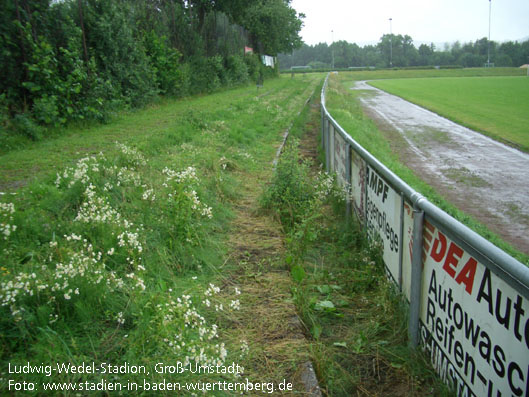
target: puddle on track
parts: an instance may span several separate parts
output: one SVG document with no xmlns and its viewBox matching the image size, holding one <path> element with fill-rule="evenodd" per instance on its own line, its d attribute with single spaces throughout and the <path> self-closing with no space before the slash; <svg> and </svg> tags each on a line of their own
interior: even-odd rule
<svg viewBox="0 0 529 397">
<path fill-rule="evenodd" d="M 529 254 L 529 155 L 498 142 L 400 98 L 368 85 L 365 81 L 357 82 L 353 89 L 360 90 L 359 97 L 365 112 L 371 116 L 382 129 L 396 131 L 406 142 L 408 147 L 400 149 L 401 160 L 426 182 L 433 186 L 449 201 L 465 212 L 472 216 L 525 254 Z"/>
</svg>

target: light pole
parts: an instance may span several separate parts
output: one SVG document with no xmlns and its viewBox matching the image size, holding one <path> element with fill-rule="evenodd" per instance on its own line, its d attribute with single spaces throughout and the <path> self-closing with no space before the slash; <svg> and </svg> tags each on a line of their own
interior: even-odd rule
<svg viewBox="0 0 529 397">
<path fill-rule="evenodd" d="M 332 40 L 331 47 L 332 61 L 331 65 L 331 69 L 334 69 L 334 48 L 333 43 L 334 45 L 334 39 L 333 30 L 331 30 Z"/>
<path fill-rule="evenodd" d="M 392 68 L 392 18 L 389 18 L 390 28 L 390 68 Z"/>
<path fill-rule="evenodd" d="M 488 48 L 487 52 L 488 57 L 487 62 L 487 67 L 490 67 L 490 41 L 491 23 L 491 0 L 489 0 L 489 29 L 488 44 Z"/>
</svg>

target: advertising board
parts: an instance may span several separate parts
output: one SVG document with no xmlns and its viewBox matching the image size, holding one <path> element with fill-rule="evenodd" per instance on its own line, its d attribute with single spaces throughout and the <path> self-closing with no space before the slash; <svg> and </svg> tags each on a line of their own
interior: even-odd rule
<svg viewBox="0 0 529 397">
<path fill-rule="evenodd" d="M 361 220 L 363 220 L 365 216 L 365 206 L 364 201 L 365 197 L 366 163 L 356 152 L 352 151 L 351 154 L 351 196 L 353 208 L 357 216 Z"/>
<path fill-rule="evenodd" d="M 342 187 L 347 185 L 347 167 L 346 169 L 347 161 L 347 153 L 348 147 L 346 142 L 344 138 L 335 129 L 334 134 L 334 170 L 337 176 L 338 185 Z"/>
<path fill-rule="evenodd" d="M 424 262 L 421 298 L 421 319 L 420 343 L 431 358 L 432 364 L 443 380 L 452 385 L 459 396 L 528 396 L 529 389 L 529 305 L 526 299 L 507 283 L 463 248 L 463 245 L 449 238 L 447 234 L 426 220 L 424 227 Z"/>
<path fill-rule="evenodd" d="M 398 283 L 399 279 L 399 268 L 401 232 L 401 216 L 402 198 L 375 169 L 367 165 L 366 182 L 367 189 L 366 208 L 366 225 L 369 236 L 374 239 L 380 239 L 383 246 L 383 259 L 386 266 L 394 281 Z"/>
</svg>

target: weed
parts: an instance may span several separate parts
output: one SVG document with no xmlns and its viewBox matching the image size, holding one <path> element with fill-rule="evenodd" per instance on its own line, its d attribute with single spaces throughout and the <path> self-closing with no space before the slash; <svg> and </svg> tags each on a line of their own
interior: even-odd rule
<svg viewBox="0 0 529 397">
<path fill-rule="evenodd" d="M 352 220 L 342 217 L 345 210 L 345 196 L 332 177 L 318 171 L 316 167 L 300 157 L 297 142 L 292 142 L 286 149 L 262 201 L 265 206 L 277 214 L 285 229 L 286 248 L 285 259 L 294 281 L 292 288 L 293 299 L 311 342 L 311 357 L 324 394 L 333 396 L 368 395 L 446 395 L 448 391 L 435 376 L 432 369 L 407 348 L 406 307 L 385 273 L 380 245 L 367 240 L 361 226 Z M 310 117 L 318 117 L 318 113 L 313 111 Z"/>
<path fill-rule="evenodd" d="M 1 373 L 8 373 L 8 365 L 69 363 L 122 364 L 144 366 L 152 374 L 114 374 L 110 377 L 76 373 L 54 374 L 52 379 L 37 373 L 16 375 L 17 380 L 32 382 L 78 382 L 91 381 L 142 382 L 229 381 L 236 379 L 236 374 L 202 373 L 167 374 L 154 371 L 157 363 L 204 366 L 238 363 L 258 368 L 263 355 L 253 350 L 261 336 L 244 331 L 232 338 L 233 329 L 241 312 L 254 319 L 256 309 L 247 307 L 256 291 L 236 285 L 229 277 L 241 270 L 226 256 L 231 208 L 241 202 L 241 175 L 250 180 L 267 166 L 279 130 L 290 122 L 286 114 L 264 126 L 261 122 L 269 116 L 265 107 L 256 106 L 251 89 L 243 88 L 234 91 L 151 107 L 86 134 L 71 133 L 51 142 L 38 142 L 26 151 L 11 152 L 1 162 L 18 181 L 30 167 L 36 169 L 36 179 L 24 188 L 12 193 L 0 193 L 0 253 L 0 307 Z M 304 102 L 297 96 L 312 88 L 285 80 L 270 83 L 269 108 L 299 106 Z M 261 256 L 255 278 L 257 283 L 266 277 L 270 264 Z M 285 379 L 290 363 L 287 359 L 274 369 L 274 379 Z M 224 104 L 234 102 L 255 113 L 232 114 Z M 251 369 L 245 371 L 265 381 L 270 377 Z M 267 307 L 263 304 L 258 310 L 263 319 L 267 318 Z M 286 306 L 283 293 L 277 293 L 278 304 Z M 7 380 L 3 377 L 0 387 L 7 389 Z M 190 101 L 194 110 L 185 116 Z M 245 128 L 254 132 L 243 137 Z"/>
</svg>

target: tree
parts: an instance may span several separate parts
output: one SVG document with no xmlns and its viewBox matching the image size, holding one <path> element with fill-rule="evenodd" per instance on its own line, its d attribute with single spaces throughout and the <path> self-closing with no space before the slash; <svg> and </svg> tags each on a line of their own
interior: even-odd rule
<svg viewBox="0 0 529 397">
<path fill-rule="evenodd" d="M 346 68 L 352 66 L 364 66 L 389 67 L 391 55 L 392 65 L 399 67 L 437 65 L 457 65 L 467 67 L 481 67 L 486 62 L 489 45 L 487 38 L 463 44 L 456 42 L 451 45 L 445 44 L 443 50 L 437 50 L 433 44 L 421 44 L 417 50 L 413 44 L 413 39 L 408 35 L 383 35 L 376 46 L 368 45 L 361 48 L 356 44 L 352 44 L 345 41 L 338 41 L 329 46 L 324 42 L 310 47 L 304 43 L 300 49 L 293 51 L 291 55 L 279 54 L 279 60 L 283 69 L 294 65 L 326 65 L 330 68 L 331 62 L 331 48 L 334 53 L 336 68 Z M 490 51 L 491 61 L 498 66 L 518 66 L 528 62 L 529 58 L 529 40 L 522 43 L 510 42 L 500 44 L 490 41 Z"/>
<path fill-rule="evenodd" d="M 282 0 L 259 0 L 252 3 L 247 7 L 241 24 L 250 32 L 250 38 L 255 49 L 262 53 L 274 56 L 281 52 L 289 52 L 301 46 L 302 41 L 299 35 L 302 25 L 303 14 L 297 14 L 295 10 L 289 6 L 289 2 Z"/>
<path fill-rule="evenodd" d="M 428 65 L 432 65 L 433 63 L 434 46 L 433 45 L 429 46 L 425 44 L 421 44 L 418 49 L 419 59 L 419 65 L 423 66 Z"/>
</svg>

